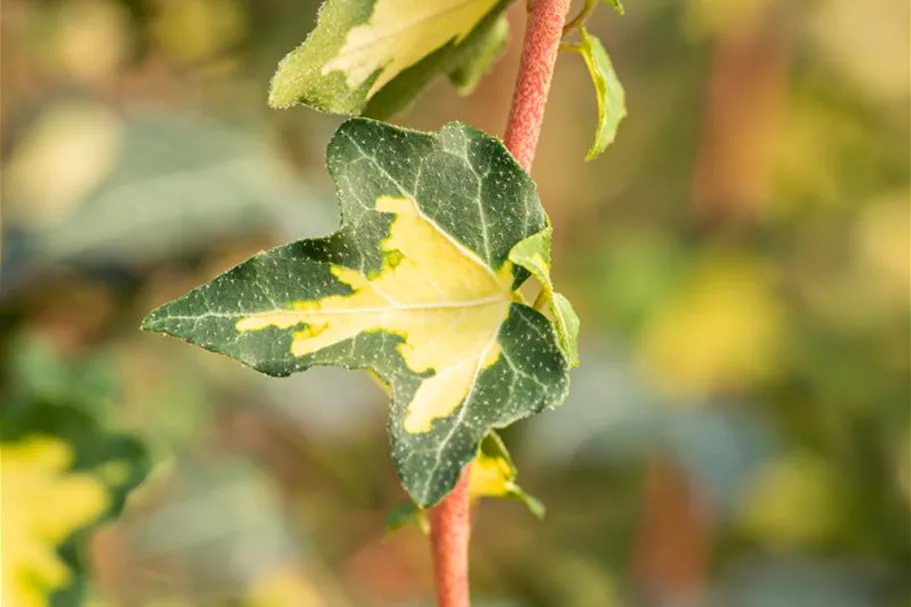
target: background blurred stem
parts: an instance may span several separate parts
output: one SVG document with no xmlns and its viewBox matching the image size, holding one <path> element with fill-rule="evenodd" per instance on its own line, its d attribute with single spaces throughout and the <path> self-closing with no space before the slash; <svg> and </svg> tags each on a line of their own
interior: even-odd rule
<svg viewBox="0 0 911 607">
<path fill-rule="evenodd" d="M 505 145 L 525 170 L 530 172 L 534 157 L 566 18 L 571 0 L 529 0 L 527 24 L 518 74 L 504 139 Z M 437 603 L 438 607 L 469 607 L 468 564 L 468 545 L 470 534 L 470 509 L 468 487 L 470 466 L 464 470 L 456 488 L 431 511 L 431 535 Z"/>
</svg>

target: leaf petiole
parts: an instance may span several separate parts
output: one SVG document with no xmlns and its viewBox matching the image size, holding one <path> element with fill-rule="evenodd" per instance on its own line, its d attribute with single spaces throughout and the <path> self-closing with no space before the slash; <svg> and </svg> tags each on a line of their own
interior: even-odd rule
<svg viewBox="0 0 911 607">
<path fill-rule="evenodd" d="M 593 11 L 598 1 L 599 0 L 586 0 L 584 5 L 577 15 L 567 22 L 563 29 L 563 36 L 567 35 L 584 24 Z"/>
</svg>

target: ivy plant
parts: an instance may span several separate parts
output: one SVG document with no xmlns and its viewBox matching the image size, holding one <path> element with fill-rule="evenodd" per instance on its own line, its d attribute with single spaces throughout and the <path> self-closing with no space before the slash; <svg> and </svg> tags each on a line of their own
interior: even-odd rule
<svg viewBox="0 0 911 607">
<path fill-rule="evenodd" d="M 300 241 L 261 253 L 179 299 L 158 308 L 145 319 L 144 328 L 172 335 L 231 357 L 266 374 L 282 376 L 316 365 L 369 369 L 391 388 L 390 431 L 394 461 L 406 490 L 420 507 L 434 504 L 450 491 L 490 430 L 560 403 L 568 390 L 568 358 L 560 343 L 573 344 L 576 335 L 558 332 L 549 319 L 523 301 L 516 289 L 529 275 L 530 255 L 510 256 L 531 240 L 539 248 L 547 244 L 547 221 L 532 181 L 498 140 L 467 126 L 450 123 L 437 134 L 416 133 L 367 119 L 353 119 L 341 125 L 328 147 L 328 166 L 338 190 L 342 219 L 340 231 L 326 238 Z"/>
<path fill-rule="evenodd" d="M 430 521 L 440 606 L 467 606 L 464 560 L 468 504 L 482 496 L 518 497 L 540 516 L 544 508 L 515 485 L 516 469 L 495 430 L 563 402 L 569 388 L 569 370 L 578 363 L 578 319 L 569 301 L 556 291 L 550 275 L 551 226 L 529 173 L 558 49 L 581 53 L 595 84 L 599 110 L 596 137 L 587 159 L 597 157 L 611 142 L 626 111 L 623 90 L 602 44 L 583 25 L 597 3 L 588 0 L 578 15 L 564 24 L 570 0 L 531 0 L 522 61 L 505 142 L 462 123 L 449 123 L 434 133 L 418 132 L 380 121 L 403 109 L 436 75 L 447 75 L 462 94 L 470 91 L 506 45 L 508 27 L 504 16 L 509 0 L 325 0 L 311 35 L 280 62 L 269 92 L 269 105 L 282 109 L 299 103 L 321 111 L 359 116 L 343 122 L 327 146 L 327 166 L 337 190 L 341 220 L 339 229 L 327 237 L 297 241 L 262 252 L 183 296 L 152 311 L 142 323 L 145 330 L 166 334 L 230 357 L 262 373 L 281 377 L 319 365 L 367 370 L 385 386 L 390 397 L 389 430 L 393 463 L 413 504 L 395 509 L 390 526 L 409 521 Z M 518 289 L 529 280 L 538 284 L 539 296 L 528 302 Z M 560 42 L 577 31 L 579 42 Z"/>
</svg>

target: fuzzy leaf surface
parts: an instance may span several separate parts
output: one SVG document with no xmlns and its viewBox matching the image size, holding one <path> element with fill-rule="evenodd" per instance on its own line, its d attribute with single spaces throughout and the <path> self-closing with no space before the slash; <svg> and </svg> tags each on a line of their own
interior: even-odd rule
<svg viewBox="0 0 911 607">
<path fill-rule="evenodd" d="M 357 114 L 375 97 L 366 112 L 373 117 L 388 116 L 401 109 L 436 75 L 452 72 L 473 61 L 473 72 L 478 70 L 477 54 L 502 34 L 499 17 L 511 0 L 441 0 L 431 3 L 414 0 L 327 0 L 321 9 L 316 27 L 301 46 L 289 53 L 280 63 L 271 83 L 269 105 L 282 108 L 301 103 L 323 111 L 344 114 Z M 496 53 L 486 53 L 487 65 L 496 57 Z"/>
<path fill-rule="evenodd" d="M 581 43 L 578 49 L 586 64 L 595 88 L 598 107 L 598 120 L 595 139 L 586 157 L 587 162 L 595 159 L 614 141 L 620 123 L 626 116 L 625 92 L 614 70 L 611 60 L 599 39 L 591 34 L 584 28 L 580 28 Z"/>
<path fill-rule="evenodd" d="M 463 467 L 475 457 L 480 441 L 491 430 L 561 403 L 568 389 L 568 365 L 552 322 L 524 302 L 516 290 L 530 274 L 508 259 L 515 244 L 548 228 L 534 183 L 498 140 L 467 126 L 451 123 L 437 133 L 421 133 L 366 119 L 352 119 L 340 126 L 327 150 L 328 168 L 337 188 L 341 209 L 341 228 L 323 239 L 303 240 L 259 254 L 185 296 L 152 311 L 142 324 L 146 330 L 168 334 L 226 355 L 269 375 L 284 376 L 316 365 L 368 369 L 391 389 L 390 431 L 393 457 L 404 487 L 419 506 L 436 503 L 453 488 Z"/>
</svg>

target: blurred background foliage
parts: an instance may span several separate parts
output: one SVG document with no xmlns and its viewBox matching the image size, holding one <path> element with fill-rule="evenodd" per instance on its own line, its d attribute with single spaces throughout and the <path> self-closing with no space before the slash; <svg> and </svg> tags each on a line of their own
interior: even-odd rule
<svg viewBox="0 0 911 607">
<path fill-rule="evenodd" d="M 525 489 L 548 504 L 548 516 L 540 523 L 515 501 L 487 501 L 478 508 L 472 549 L 475 604 L 480 607 L 665 605 L 899 607 L 911 598 L 911 397 L 909 183 L 909 6 L 903 1 L 629 0 L 624 19 L 603 8 L 592 21 L 626 87 L 629 112 L 615 143 L 597 163 L 582 162 L 595 122 L 595 100 L 578 57 L 561 57 L 534 173 L 555 227 L 555 276 L 582 316 L 584 347 L 569 403 L 505 432 Z M 266 379 L 211 354 L 137 331 L 144 313 L 265 247 L 334 230 L 338 216 L 323 160 L 324 145 L 341 119 L 305 110 L 269 111 L 265 102 L 268 80 L 279 58 L 303 39 L 318 8 L 312 0 L 5 0 L 2 13 L 2 283 L 0 287 L 3 606 L 74 606 L 80 588 L 94 607 L 280 606 L 426 606 L 431 584 L 426 541 L 415 527 L 384 536 L 385 514 L 403 498 L 387 454 L 384 394 L 363 374 L 321 369 L 283 380 Z M 516 71 L 524 8 L 512 7 L 513 45 L 472 97 L 462 98 L 441 80 L 397 121 L 426 130 L 456 118 L 501 134 Z M 97 524 L 117 510 L 147 470 L 152 470 L 114 523 Z"/>
</svg>

